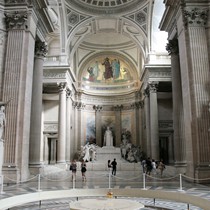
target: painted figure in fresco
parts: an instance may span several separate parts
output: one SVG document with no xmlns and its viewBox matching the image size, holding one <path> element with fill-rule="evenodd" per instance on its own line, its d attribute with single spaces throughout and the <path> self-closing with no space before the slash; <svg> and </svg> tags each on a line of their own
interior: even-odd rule
<svg viewBox="0 0 210 210">
<path fill-rule="evenodd" d="M 113 146 L 113 137 L 112 132 L 108 126 L 106 132 L 105 130 L 104 139 L 104 146 Z"/>
<path fill-rule="evenodd" d="M 94 79 L 97 80 L 99 74 L 100 68 L 99 70 L 99 65 L 98 61 L 96 61 L 94 66 L 93 69 Z"/>
<path fill-rule="evenodd" d="M 93 67 L 89 67 L 87 70 L 89 74 L 89 79 L 87 80 L 91 81 L 94 81 L 94 78 Z"/>
<path fill-rule="evenodd" d="M 113 73 L 112 66 L 111 65 L 108 57 L 106 57 L 103 63 L 101 64 L 105 66 L 104 76 L 105 80 L 107 80 L 113 78 Z"/>
<path fill-rule="evenodd" d="M 115 58 L 112 62 L 113 76 L 114 79 L 118 79 L 120 75 L 120 63 L 118 59 L 118 62 Z"/>
</svg>

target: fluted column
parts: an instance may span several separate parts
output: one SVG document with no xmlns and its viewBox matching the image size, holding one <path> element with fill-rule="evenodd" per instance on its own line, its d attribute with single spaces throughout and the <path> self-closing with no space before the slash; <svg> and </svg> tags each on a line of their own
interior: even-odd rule
<svg viewBox="0 0 210 210">
<path fill-rule="evenodd" d="M 210 175 L 209 166 L 210 155 L 209 148 L 209 144 L 210 134 L 209 129 L 210 125 L 210 121 L 208 109 L 208 104 L 210 100 L 210 86 L 209 79 L 210 81 L 209 60 L 209 52 L 206 31 L 206 24 L 208 17 L 208 13 L 207 9 L 199 8 L 192 8 L 184 11 L 185 25 L 188 32 L 189 40 L 189 44 L 191 52 L 190 54 L 191 58 L 191 64 L 189 70 L 189 74 L 191 78 L 190 83 L 191 98 L 192 108 L 191 118 L 192 134 L 192 144 L 194 157 L 197 164 L 196 168 L 197 172 L 196 176 L 204 176 L 203 169 L 208 170 Z"/>
<path fill-rule="evenodd" d="M 103 139 L 101 139 L 102 134 L 101 133 L 101 114 L 100 110 L 101 111 L 103 107 L 99 105 L 94 105 L 93 108 L 95 111 L 95 122 L 96 126 L 95 124 L 96 130 L 96 144 L 99 146 L 103 146 Z"/>
<path fill-rule="evenodd" d="M 7 13 L 5 18 L 7 29 L 7 49 L 5 59 L 3 86 L 3 101 L 7 101 L 12 98 L 6 109 L 7 119 L 7 129 L 5 133 L 5 154 L 4 159 L 5 165 L 10 165 L 18 168 L 20 172 L 21 170 L 20 179 L 26 179 L 29 173 L 28 169 L 29 161 L 29 150 L 30 128 L 31 105 L 33 77 L 34 55 L 35 38 L 36 28 L 36 23 L 33 16 L 29 10 L 21 12 L 18 11 Z"/>
<path fill-rule="evenodd" d="M 146 126 L 146 143 L 145 141 L 146 146 L 145 147 L 147 156 L 151 156 L 151 146 L 150 131 L 150 105 L 149 96 L 149 92 L 148 87 L 144 92 L 144 96 L 145 96 L 144 100 L 145 108 L 145 116 L 146 124 L 145 122 Z"/>
<path fill-rule="evenodd" d="M 159 154 L 159 134 L 158 117 L 158 112 L 157 95 L 157 89 L 158 83 L 154 82 L 152 82 L 149 84 L 150 98 L 150 128 L 151 146 L 151 158 L 156 159 L 154 160 L 158 160 L 160 159 Z"/>
<path fill-rule="evenodd" d="M 71 92 L 69 89 L 67 92 L 66 110 L 66 160 L 68 164 L 71 160 L 71 115 L 72 105 L 71 96 Z"/>
<path fill-rule="evenodd" d="M 143 117 L 142 114 L 143 103 L 144 105 L 143 101 L 138 101 L 140 102 L 136 102 L 134 106 L 135 106 L 137 114 L 136 115 L 136 145 L 141 146 L 142 148 L 143 144 L 143 127 L 142 120 L 143 122 L 142 118 Z"/>
<path fill-rule="evenodd" d="M 32 93 L 32 101 L 31 118 L 30 141 L 30 151 L 29 155 L 30 159 L 29 162 L 30 166 L 39 166 L 41 161 L 40 157 L 41 153 L 41 142 L 42 134 L 41 130 L 42 112 L 42 88 L 43 72 L 43 68 L 44 58 L 47 52 L 46 45 L 44 42 L 37 41 L 35 47 L 35 56 L 34 67 Z"/>
<path fill-rule="evenodd" d="M 115 143 L 114 147 L 115 146 L 119 147 L 121 143 L 121 132 L 122 134 L 121 129 L 121 110 L 123 109 L 123 105 L 116 105 L 115 107 L 114 105 L 115 117 L 116 121 L 115 134 Z"/>
<path fill-rule="evenodd" d="M 170 40 L 167 46 L 168 51 L 171 56 L 171 63 L 172 81 L 172 85 L 173 105 L 173 117 L 174 143 L 175 167 L 176 166 L 181 174 L 182 171 L 184 173 L 186 169 L 185 170 L 186 164 L 186 144 L 184 136 L 184 126 L 183 122 L 184 122 L 183 114 L 183 110 L 182 89 L 181 80 L 179 55 L 178 40 L 176 39 L 172 40 Z"/>
<path fill-rule="evenodd" d="M 59 113 L 58 130 L 58 150 L 57 159 L 57 163 L 64 163 L 66 162 L 65 157 L 66 159 L 66 84 L 64 83 L 60 83 L 62 84 L 59 84 Z"/>
</svg>

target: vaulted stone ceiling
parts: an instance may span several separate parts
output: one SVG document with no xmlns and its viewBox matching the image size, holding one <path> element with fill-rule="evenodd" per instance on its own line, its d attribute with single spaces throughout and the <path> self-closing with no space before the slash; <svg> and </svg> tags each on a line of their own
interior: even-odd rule
<svg viewBox="0 0 210 210">
<path fill-rule="evenodd" d="M 51 7 L 51 17 L 53 17 L 56 24 L 60 21 L 58 28 L 61 31 L 60 38 L 61 51 L 69 57 L 71 68 L 74 73 L 75 79 L 78 83 L 81 89 L 90 93 L 101 90 L 101 89 L 111 91 L 106 87 L 121 86 L 123 94 L 126 91 L 134 91 L 140 87 L 138 81 L 148 54 L 151 48 L 151 35 L 153 7 L 153 0 L 66 0 L 65 3 L 59 4 L 59 7 L 55 4 L 56 0 L 49 0 Z M 102 60 L 107 57 L 110 59 L 110 63 L 116 59 L 119 60 L 121 64 L 125 62 L 123 68 L 128 70 L 127 65 L 131 69 L 129 72 L 128 82 L 121 80 L 123 77 L 112 83 L 98 83 L 104 79 L 95 80 L 96 84 L 93 85 L 93 81 L 88 81 L 87 71 L 93 64 L 95 58 Z M 57 43 L 59 43 L 52 39 L 56 39 L 59 37 L 51 37 L 49 49 L 49 53 L 55 51 Z M 118 94 L 120 91 L 114 87 L 113 92 Z M 102 87 L 98 88 L 101 84 L 103 84 Z M 123 82 L 122 84 L 118 80 Z"/>
</svg>

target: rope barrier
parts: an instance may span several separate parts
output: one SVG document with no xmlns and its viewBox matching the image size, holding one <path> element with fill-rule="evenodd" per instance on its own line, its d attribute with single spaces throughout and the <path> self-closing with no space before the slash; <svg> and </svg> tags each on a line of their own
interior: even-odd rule
<svg viewBox="0 0 210 210">
<path fill-rule="evenodd" d="M 41 177 L 49 181 L 55 182 L 59 182 L 64 181 L 71 178 L 73 176 L 71 175 L 63 179 L 58 179 L 56 180 L 50 179 L 42 175 L 41 176 Z"/>
<path fill-rule="evenodd" d="M 162 178 L 154 177 L 147 174 L 146 175 L 147 177 L 157 180 L 162 180 L 160 181 L 166 180 L 170 180 L 174 179 L 180 175 L 172 176 L 174 177 Z"/>
<path fill-rule="evenodd" d="M 205 181 L 210 180 L 210 178 L 199 179 L 195 179 L 187 176 L 185 175 L 181 175 L 184 177 L 191 180 L 198 181 Z"/>
<path fill-rule="evenodd" d="M 6 176 L 3 177 L 7 179 L 9 179 L 7 180 L 12 181 L 16 183 L 16 184 L 25 183 L 30 181 L 34 179 L 39 176 L 39 175 L 40 174 L 36 175 L 33 177 L 27 180 L 23 181 L 18 181 L 10 178 Z"/>
</svg>

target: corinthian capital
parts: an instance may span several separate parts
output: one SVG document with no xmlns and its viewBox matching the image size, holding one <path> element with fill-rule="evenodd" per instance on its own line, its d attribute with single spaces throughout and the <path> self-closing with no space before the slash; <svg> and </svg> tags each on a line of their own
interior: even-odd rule
<svg viewBox="0 0 210 210">
<path fill-rule="evenodd" d="M 25 31 L 28 27 L 28 14 L 25 12 L 21 12 L 21 13 L 17 11 L 16 12 L 11 14 L 12 13 L 9 13 L 5 14 L 5 18 L 6 24 L 7 29 L 25 29 Z"/>
<path fill-rule="evenodd" d="M 158 82 L 150 82 L 149 85 L 149 92 L 152 93 L 156 93 L 157 91 L 158 86 Z"/>
<path fill-rule="evenodd" d="M 36 40 L 35 47 L 35 52 L 36 56 L 38 56 L 45 57 L 47 53 L 47 46 L 45 42 L 37 41 Z"/>
<path fill-rule="evenodd" d="M 178 54 L 179 53 L 178 40 L 176 39 L 172 39 L 174 40 L 169 40 L 168 45 L 167 43 L 166 50 L 168 51 L 169 55 L 174 54 Z"/>
<path fill-rule="evenodd" d="M 195 8 L 191 10 L 185 10 L 183 11 L 185 26 L 204 26 L 206 24 L 208 16 L 208 10 L 206 9 L 201 9 Z"/>
</svg>

